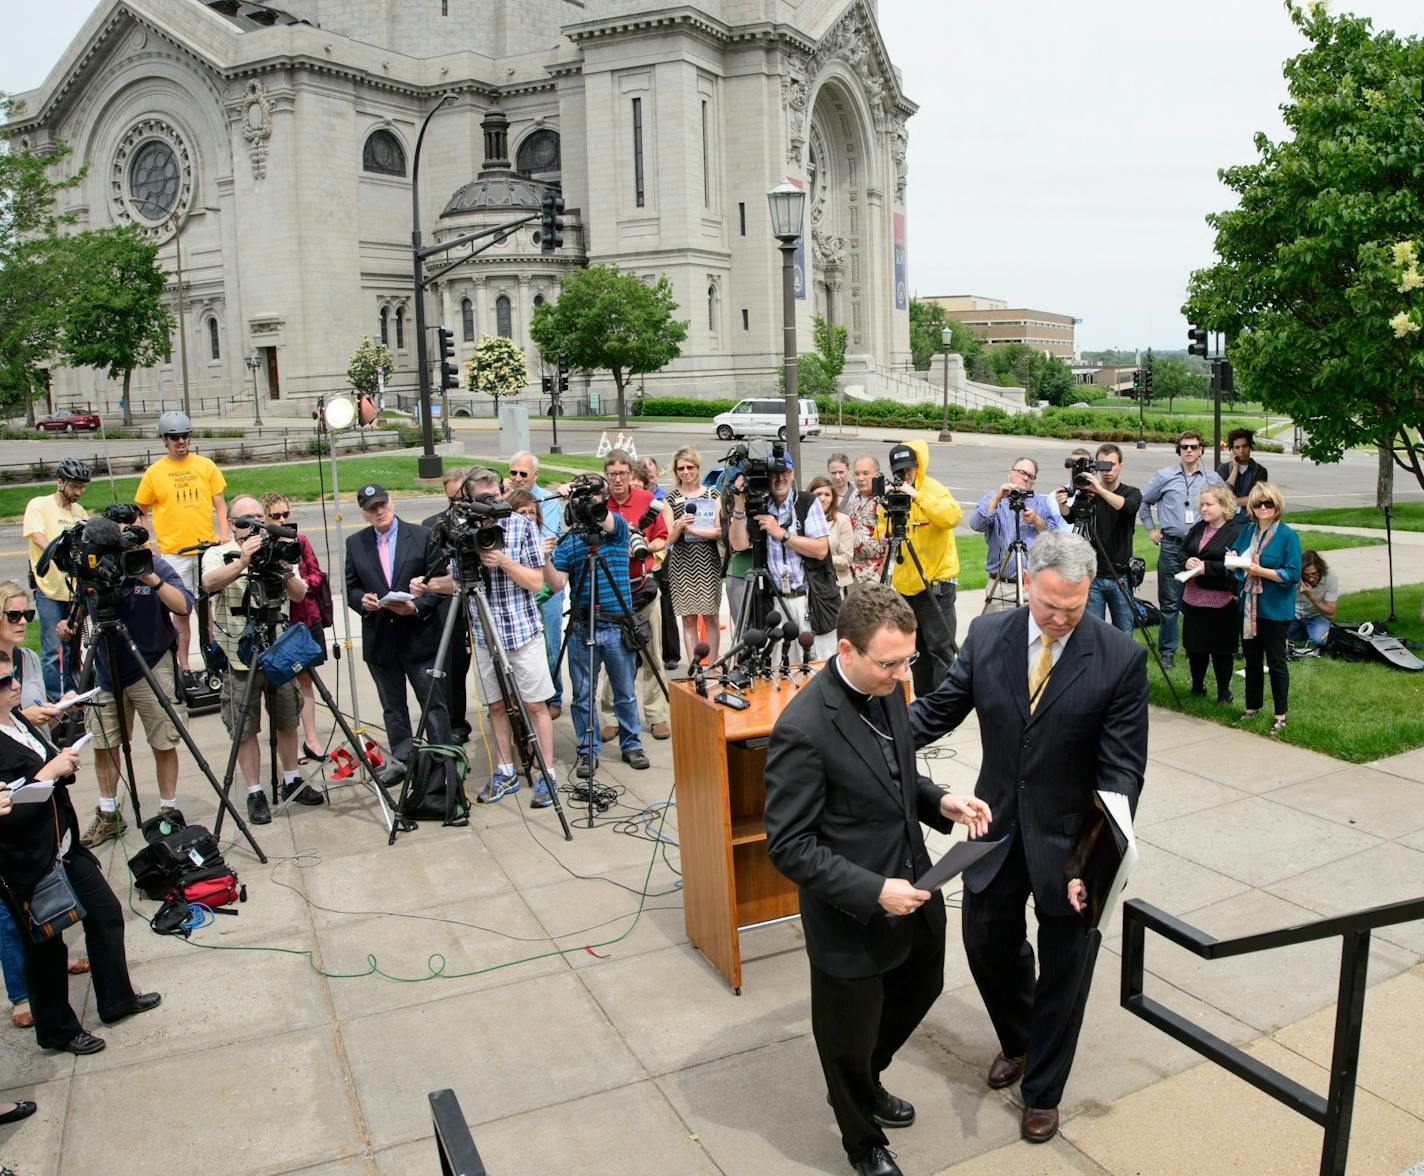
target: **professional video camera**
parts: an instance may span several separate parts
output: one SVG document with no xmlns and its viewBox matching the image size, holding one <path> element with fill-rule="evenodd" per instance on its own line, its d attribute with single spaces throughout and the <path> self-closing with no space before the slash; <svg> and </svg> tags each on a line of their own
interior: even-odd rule
<svg viewBox="0 0 1424 1176">
<path fill-rule="evenodd" d="M 1026 502 L 1031 492 L 1015 488 L 1009 490 L 1006 496 L 1011 511 L 1018 512 L 1022 512 L 1025 508 Z"/>
<path fill-rule="evenodd" d="M 432 526 L 432 534 L 436 542 L 449 557 L 456 558 L 500 550 L 504 545 L 504 532 L 498 521 L 513 514 L 510 505 L 491 493 L 484 492 L 467 499 L 456 499 Z"/>
<path fill-rule="evenodd" d="M 239 527 L 246 526 L 262 533 L 263 539 L 262 544 L 249 560 L 249 576 L 273 581 L 283 578 L 290 567 L 299 563 L 302 557 L 302 550 L 296 538 L 297 532 L 295 527 L 272 524 L 259 517 L 247 515 L 230 520 L 231 525 Z M 236 553 L 229 552 L 224 557 L 224 563 L 239 558 Z"/>
<path fill-rule="evenodd" d="M 44 575 L 52 564 L 67 575 L 101 588 L 116 588 L 126 580 L 142 577 L 153 571 L 153 556 L 147 545 L 150 533 L 144 528 L 133 524 L 141 516 L 138 508 L 131 504 L 115 503 L 107 507 L 104 513 L 70 527 L 49 544 L 36 565 L 37 573 Z"/>
<path fill-rule="evenodd" d="M 719 493 L 724 494 L 731 490 L 738 477 L 742 478 L 745 510 L 749 524 L 756 516 L 767 513 L 771 494 L 770 481 L 772 475 L 792 469 L 784 441 L 755 442 L 736 446 L 723 457 L 724 470 Z"/>
<path fill-rule="evenodd" d="M 1089 457 L 1070 457 L 1064 461 L 1065 468 L 1071 471 L 1071 482 L 1074 487 L 1081 490 L 1089 487 L 1088 475 L 1110 471 L 1113 467 L 1111 463 L 1099 461 Z"/>
<path fill-rule="evenodd" d="M 608 501 L 609 493 L 607 480 L 599 474 L 583 474 L 575 477 L 569 484 L 564 519 L 566 526 L 579 532 L 591 547 L 602 541 L 602 525 L 609 513 Z"/>
</svg>

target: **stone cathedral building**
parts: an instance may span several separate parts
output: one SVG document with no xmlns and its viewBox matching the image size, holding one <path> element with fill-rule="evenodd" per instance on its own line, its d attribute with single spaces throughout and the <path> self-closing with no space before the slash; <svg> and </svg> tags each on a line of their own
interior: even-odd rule
<svg viewBox="0 0 1424 1176">
<path fill-rule="evenodd" d="M 535 221 L 441 274 L 426 295 L 426 323 L 450 325 L 463 358 L 481 334 L 506 334 L 526 348 L 536 389 L 539 358 L 527 339 L 531 314 L 574 265 L 606 262 L 650 280 L 665 273 L 690 329 L 680 360 L 646 379 L 647 394 L 730 396 L 773 389 L 781 347 L 781 257 L 771 236 L 765 192 L 788 176 L 808 189 L 807 237 L 797 259 L 799 341 L 809 351 L 812 313 L 848 326 L 848 374 L 866 386 L 909 356 L 905 216 L 907 119 L 915 112 L 876 28 L 876 0 L 705 0 L 658 7 L 627 0 L 285 0 L 277 7 L 238 0 L 103 0 L 12 124 L 36 148 L 61 138 L 75 149 L 66 166 L 88 165 L 83 183 L 63 196 L 82 228 L 134 223 L 157 239 L 183 329 L 168 360 L 133 377 L 136 412 L 177 404 L 185 374 L 195 410 L 310 397 L 342 387 L 349 355 L 363 333 L 385 339 L 396 357 L 395 390 L 415 387 L 414 299 L 411 264 L 412 186 L 420 124 L 434 108 L 418 161 L 420 221 L 426 243 L 531 214 L 550 184 L 559 187 L 567 205 L 564 250 L 542 255 Z M 54 369 L 51 403 L 116 408 L 118 387 L 97 371 Z M 594 373 L 594 388 L 612 389 L 605 373 Z"/>
</svg>

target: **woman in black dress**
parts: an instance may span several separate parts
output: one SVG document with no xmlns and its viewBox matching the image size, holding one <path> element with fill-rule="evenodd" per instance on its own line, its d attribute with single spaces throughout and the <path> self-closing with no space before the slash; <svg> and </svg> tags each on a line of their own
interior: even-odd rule
<svg viewBox="0 0 1424 1176">
<path fill-rule="evenodd" d="M 1214 671 L 1218 703 L 1232 702 L 1230 686 L 1240 629 L 1240 617 L 1236 597 L 1236 581 L 1223 562 L 1241 527 L 1234 519 L 1235 500 L 1229 488 L 1218 483 L 1203 490 L 1198 497 L 1199 518 L 1186 535 L 1184 571 L 1197 573 L 1186 582 L 1182 595 L 1183 647 L 1188 654 L 1193 696 L 1205 696 L 1205 674 L 1209 663 Z"/>
<path fill-rule="evenodd" d="M 12 805 L 10 812 L 0 817 L 0 897 L 16 921 L 24 952 L 24 966 L 37 1042 L 42 1048 L 86 1054 L 104 1049 L 105 1041 L 83 1029 L 68 999 L 67 949 L 60 934 L 37 944 L 30 935 L 23 907 L 59 856 L 69 882 L 86 913 L 83 922 L 99 1016 L 107 1025 L 156 1007 L 162 998 L 156 993 L 135 994 L 127 972 L 122 909 L 91 850 L 81 844 L 79 823 L 67 790 L 80 759 L 75 750 L 57 751 L 19 712 L 20 689 L 8 654 L 0 649 L 0 781 L 7 782 L 20 778 L 54 782 L 53 794 L 45 801 Z"/>
</svg>

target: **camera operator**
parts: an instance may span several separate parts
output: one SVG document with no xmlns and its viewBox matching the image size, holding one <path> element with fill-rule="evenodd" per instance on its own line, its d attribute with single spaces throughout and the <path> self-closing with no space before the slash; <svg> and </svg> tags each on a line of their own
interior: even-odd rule
<svg viewBox="0 0 1424 1176">
<path fill-rule="evenodd" d="M 83 461 L 66 457 L 56 464 L 56 491 L 30 499 L 26 506 L 22 529 L 28 544 L 31 583 L 35 592 L 35 605 L 40 621 L 40 630 L 43 685 L 49 699 L 56 702 L 64 692 L 76 689 L 74 676 L 77 669 L 69 647 L 62 650 L 56 625 L 71 612 L 72 596 L 64 571 L 51 565 L 43 576 L 37 572 L 36 565 L 45 549 L 65 531 L 89 516 L 79 500 L 91 479 L 90 467 Z"/>
<path fill-rule="evenodd" d="M 817 566 L 817 573 L 829 565 L 829 525 L 819 502 L 813 494 L 793 490 L 792 458 L 782 449 L 774 447 L 768 460 L 769 488 L 766 511 L 752 517 L 766 538 L 766 564 L 779 593 L 773 604 L 787 620 L 794 622 L 801 631 L 814 631 L 808 617 L 807 582 L 809 560 Z M 747 520 L 745 479 L 733 484 L 728 543 L 733 552 L 753 547 Z M 835 654 L 837 637 L 833 626 L 829 631 L 814 636 L 813 657 L 824 660 Z"/>
<path fill-rule="evenodd" d="M 307 586 L 307 594 L 302 601 L 294 603 L 289 614 L 291 622 L 306 624 L 316 645 L 325 647 L 326 630 L 334 620 L 334 609 L 329 578 L 321 566 L 310 541 L 305 534 L 298 533 L 297 540 L 302 553 L 297 572 Z M 296 679 L 302 700 L 301 721 L 304 737 L 298 763 L 323 762 L 327 758 L 316 726 L 315 691 L 309 672 L 303 670 Z M 277 492 L 267 492 L 262 498 L 266 521 L 272 524 L 296 528 L 289 501 Z"/>
<path fill-rule="evenodd" d="M 468 718 L 467 685 L 471 663 L 469 616 L 456 617 L 451 637 L 445 685 L 445 694 L 452 740 L 459 744 L 466 744 L 473 732 Z M 467 473 L 464 469 L 452 468 L 445 471 L 442 480 L 442 485 L 447 501 L 447 508 L 422 520 L 421 526 L 433 530 L 444 516 L 449 507 L 464 497 Z"/>
<path fill-rule="evenodd" d="M 560 495 L 538 484 L 539 459 L 527 449 L 515 453 L 509 460 L 508 488 L 506 495 L 520 489 L 527 490 L 538 505 L 538 524 L 546 560 L 551 554 L 561 532 L 562 502 Z M 547 656 L 554 692 L 548 704 L 551 719 L 559 719 L 563 706 L 563 687 L 562 674 L 557 668 L 559 651 L 562 637 L 565 595 L 560 591 L 547 594 L 540 607 Z"/>
<path fill-rule="evenodd" d="M 1086 610 L 1101 619 L 1110 613 L 1112 625 L 1130 635 L 1134 629 L 1133 605 L 1118 585 L 1117 577 L 1126 577 L 1131 556 L 1136 515 L 1141 505 L 1141 490 L 1121 482 L 1122 452 L 1114 443 L 1104 443 L 1097 449 L 1096 462 L 1084 453 L 1081 457 L 1071 456 L 1067 465 L 1073 472 L 1069 487 L 1061 487 L 1055 494 L 1065 520 L 1086 536 L 1096 536 L 1098 565 L 1087 599 Z"/>
<path fill-rule="evenodd" d="M 918 569 L 908 550 L 902 549 L 892 573 L 891 584 L 913 609 L 917 624 L 915 638 L 918 659 L 911 665 L 916 698 L 925 696 L 943 680 L 958 653 L 956 603 L 959 562 L 953 530 L 962 517 L 962 509 L 949 491 L 928 473 L 928 443 L 918 440 L 892 446 L 888 461 L 894 479 L 893 489 L 911 500 L 904 532 L 919 562 Z M 890 521 L 886 516 L 886 497 L 881 499 L 881 533 L 890 531 Z"/>
<path fill-rule="evenodd" d="M 594 475 L 585 475 L 570 483 L 567 519 L 569 527 L 556 545 L 546 572 L 549 585 L 557 591 L 568 585 L 569 597 L 568 631 L 565 648 L 573 695 L 571 714 L 577 744 L 576 776 L 590 778 L 598 766 L 601 746 L 600 722 L 590 722 L 590 699 L 596 695 L 599 664 L 607 670 L 611 687 L 622 759 L 638 771 L 650 766 L 642 745 L 639 711 L 633 688 L 638 654 L 625 647 L 624 632 L 631 625 L 628 548 L 630 529 L 624 517 L 608 509 L 608 483 Z M 586 561 L 590 547 L 598 547 L 607 576 L 599 572 L 596 622 L 593 626 L 593 655 L 591 668 L 588 645 L 591 623 L 592 578 Z"/>
<path fill-rule="evenodd" d="M 1025 569 L 1017 566 L 1017 559 L 1006 560 L 1006 554 L 1015 536 L 1015 513 L 1022 514 L 1018 535 L 1028 550 L 1043 533 L 1068 529 L 1058 511 L 1054 500 L 1033 490 L 1038 476 L 1037 461 L 1024 455 L 1012 463 L 1006 482 L 981 498 L 970 517 L 970 528 L 986 535 L 987 549 L 986 568 L 989 579 L 986 600 L 1010 607 L 1015 605 L 1014 580 L 1022 577 Z"/>
<path fill-rule="evenodd" d="M 662 616 L 654 570 L 657 554 L 666 548 L 668 537 L 667 517 L 662 503 L 656 500 L 651 491 L 634 486 L 632 480 L 634 459 L 622 449 L 612 449 L 605 455 L 603 468 L 609 489 L 608 508 L 623 518 L 630 527 L 628 574 L 632 592 L 631 604 L 637 618 L 645 618 L 652 629 L 648 650 L 654 659 L 660 659 L 662 647 Z M 644 721 L 655 740 L 669 739 L 668 704 L 659 682 L 642 658 L 636 667 Z M 618 734 L 622 719 L 615 723 L 607 713 L 612 706 L 611 681 L 599 695 L 601 736 L 605 743 Z"/>
<path fill-rule="evenodd" d="M 529 519 L 512 511 L 507 516 L 480 521 L 477 535 L 492 526 L 502 533 L 498 544 L 479 542 L 479 561 L 486 573 L 487 600 L 530 724 L 538 740 L 545 765 L 553 768 L 553 725 L 546 703 L 554 691 L 548 669 L 537 593 L 546 581 L 544 551 L 536 528 Z M 478 676 L 481 700 L 487 706 L 498 755 L 494 773 L 477 797 L 478 803 L 495 803 L 521 786 L 514 761 L 512 729 L 484 631 L 472 606 L 466 624 L 474 636 L 473 662 Z M 499 499 L 500 478 L 493 470 L 477 466 L 468 473 L 461 495 L 470 503 L 492 505 Z M 454 568 L 449 576 L 411 579 L 410 591 L 419 598 L 427 591 L 454 593 Z M 546 776 L 536 783 L 531 802 L 533 808 L 550 807 L 556 781 Z"/>
<path fill-rule="evenodd" d="M 179 639 L 172 617 L 188 617 L 193 607 L 193 595 L 164 557 L 155 556 L 150 569 L 139 576 L 125 577 L 114 591 L 117 598 L 117 614 L 167 698 L 175 697 L 174 653 Z M 86 846 L 95 847 L 121 835 L 126 825 L 117 805 L 120 739 L 119 712 L 114 693 L 107 640 L 96 637 L 94 664 L 100 692 L 86 713 L 86 730 L 92 734 L 99 799 L 94 820 L 81 839 Z M 161 813 L 177 808 L 179 732 L 148 683 L 126 642 L 118 641 L 118 676 L 124 703 L 124 730 L 133 734 L 135 713 L 142 723 L 148 745 L 153 753 Z M 118 547 L 118 526 L 108 514 L 118 512 L 112 505 L 107 513 L 83 524 L 87 544 Z M 83 596 L 92 622 L 97 619 L 97 602 L 92 591 Z M 61 621 L 61 639 L 72 635 L 68 623 Z"/>
<path fill-rule="evenodd" d="M 255 578 L 283 592 L 287 601 L 297 603 L 306 599 L 307 585 L 291 564 L 263 551 L 274 539 L 253 523 L 264 518 L 261 503 L 252 496 L 235 495 L 228 511 L 233 540 L 205 551 L 201 567 L 201 587 L 210 597 L 215 638 L 229 660 L 229 673 L 224 677 L 221 693 L 221 716 L 230 737 L 238 740 L 237 762 L 247 786 L 247 815 L 252 824 L 270 824 L 271 812 L 260 778 L 260 749 L 257 737 L 261 727 L 261 708 L 264 701 L 277 735 L 277 748 L 283 771 L 282 800 L 297 792 L 297 803 L 317 806 L 324 801 L 320 792 L 301 782 L 298 766 L 298 737 L 302 700 L 295 678 L 279 686 L 268 683 L 260 668 L 249 667 L 242 659 L 238 642 L 260 604 L 254 602 L 253 582 Z M 239 713 L 249 674 L 255 675 L 250 708 L 239 730 Z"/>
</svg>

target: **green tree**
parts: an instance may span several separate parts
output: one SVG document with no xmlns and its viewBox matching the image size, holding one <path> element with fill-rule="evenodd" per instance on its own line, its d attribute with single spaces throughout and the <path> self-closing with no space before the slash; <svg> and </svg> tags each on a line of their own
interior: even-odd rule
<svg viewBox="0 0 1424 1176">
<path fill-rule="evenodd" d="M 928 370 L 935 357 L 942 353 L 942 329 L 947 325 L 951 331 L 951 350 L 965 359 L 966 370 L 973 371 L 983 352 L 983 342 L 971 329 L 960 322 L 948 319 L 945 309 L 937 303 L 912 298 L 909 305 L 910 323 L 910 339 L 913 365 L 916 370 Z"/>
<path fill-rule="evenodd" d="M 130 387 L 133 370 L 150 366 L 169 351 L 174 320 L 162 301 L 167 278 L 156 262 L 158 246 L 131 225 L 79 234 L 67 241 L 70 299 L 64 318 L 62 349 L 65 360 L 72 365 L 102 368 L 111 379 L 122 379 L 125 426 L 133 424 Z"/>
<path fill-rule="evenodd" d="M 1178 397 L 1205 397 L 1209 390 L 1209 376 L 1191 373 L 1183 359 L 1159 356 L 1154 359 L 1154 380 L 1153 393 L 1155 398 L 1168 400 L 1168 412 L 1172 411 L 1174 399 Z"/>
<path fill-rule="evenodd" d="M 1424 241 L 1424 108 L 1424 42 L 1373 30 L 1369 19 L 1329 13 L 1322 2 L 1303 7 L 1287 2 L 1287 12 L 1310 46 L 1284 65 L 1290 101 L 1281 108 L 1290 137 L 1278 142 L 1256 135 L 1257 162 L 1221 170 L 1220 177 L 1239 197 L 1238 207 L 1207 217 L 1216 232 L 1217 263 L 1192 275 L 1184 312 L 1191 321 L 1228 333 L 1229 355 L 1246 390 L 1270 409 L 1289 414 L 1305 431 L 1304 453 L 1316 461 L 1334 462 L 1352 445 L 1377 444 L 1424 486 L 1420 431 L 1424 423 L 1424 351 L 1413 331 L 1397 332 L 1398 315 L 1419 312 L 1421 293 L 1405 275 L 1408 263 L 1398 251 Z"/>
<path fill-rule="evenodd" d="M 815 315 L 812 320 L 812 338 L 826 375 L 834 389 L 837 380 L 844 370 L 848 340 L 848 331 L 846 326 L 841 324 L 830 324 L 823 316 Z"/>
<path fill-rule="evenodd" d="M 465 365 L 466 386 L 473 390 L 482 391 L 497 399 L 521 394 L 529 381 L 524 351 L 506 337 L 483 335 L 478 342 L 471 359 Z"/>
<path fill-rule="evenodd" d="M 575 271 L 565 278 L 558 300 L 537 307 L 530 323 L 530 337 L 547 357 L 564 352 L 572 368 L 609 369 L 615 382 L 620 427 L 627 426 L 626 386 L 633 375 L 659 370 L 680 355 L 680 344 L 686 339 L 688 323 L 672 317 L 678 306 L 665 275 L 651 286 L 611 265 L 596 265 Z"/>
<path fill-rule="evenodd" d="M 59 212 L 58 194 L 80 183 L 83 172 L 63 180 L 52 180 L 52 171 L 70 155 L 70 147 L 57 139 L 42 153 L 20 142 L 13 131 L 0 130 L 4 145 L 0 149 L 0 411 L 9 412 L 24 406 L 30 425 L 34 423 L 34 399 L 46 389 L 41 367 L 53 355 L 59 340 L 66 290 L 63 278 L 63 227 L 75 220 L 74 214 Z M 23 113 L 23 105 L 0 93 L 0 120 L 11 121 Z"/>
</svg>

